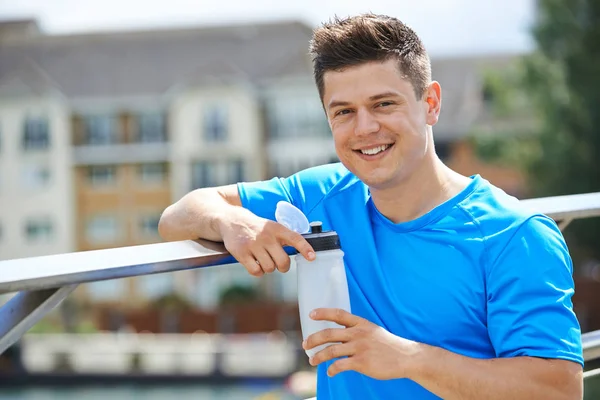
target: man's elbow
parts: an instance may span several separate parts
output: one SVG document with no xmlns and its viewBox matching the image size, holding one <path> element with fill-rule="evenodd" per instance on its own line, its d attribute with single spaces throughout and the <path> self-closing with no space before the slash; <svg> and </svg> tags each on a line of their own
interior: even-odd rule
<svg viewBox="0 0 600 400">
<path fill-rule="evenodd" d="M 570 386 L 569 385 L 569 389 L 563 388 L 554 388 L 555 394 L 556 392 L 556 397 L 551 397 L 560 400 L 583 400 L 583 384 L 576 385 Z"/>
<path fill-rule="evenodd" d="M 562 361 L 563 367 L 559 373 L 557 370 L 557 376 L 552 385 L 557 399 L 566 400 L 581 400 L 583 397 L 584 388 L 583 379 L 583 371 L 581 365 L 568 361 Z"/>
<path fill-rule="evenodd" d="M 158 233 L 161 238 L 165 241 L 174 241 L 179 240 L 176 233 L 173 222 L 173 204 L 164 210 L 159 220 L 158 227 Z"/>
</svg>

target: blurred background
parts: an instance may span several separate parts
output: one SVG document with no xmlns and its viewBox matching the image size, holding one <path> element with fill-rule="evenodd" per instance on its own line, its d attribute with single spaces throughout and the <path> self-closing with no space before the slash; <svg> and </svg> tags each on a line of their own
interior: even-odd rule
<svg viewBox="0 0 600 400">
<path fill-rule="evenodd" d="M 155 1 L 0 0 L 0 260 L 160 242 L 156 228 L 162 210 L 192 189 L 288 175 L 310 166 L 338 161 L 313 80 L 308 45 L 314 27 L 330 18 L 370 11 L 398 17 L 418 32 L 430 52 L 434 78 L 442 84 L 443 100 L 441 119 L 434 132 L 438 154 L 450 167 L 465 175 L 479 174 L 518 198 L 600 191 L 600 90 L 600 0 L 509 0 L 484 2 L 475 0 L 429 0 L 426 6 L 410 1 L 349 1 L 257 2 Z M 19 343 L 0 356 L 0 398 L 21 399 L 129 398 L 260 399 L 299 399 L 314 395 L 314 373 L 301 350 L 295 272 L 252 278 L 239 264 L 81 285 L 59 308 L 35 326 Z M 574 260 L 576 288 L 575 307 L 584 332 L 600 329 L 600 253 L 598 217 L 574 222 L 564 231 Z"/>
</svg>

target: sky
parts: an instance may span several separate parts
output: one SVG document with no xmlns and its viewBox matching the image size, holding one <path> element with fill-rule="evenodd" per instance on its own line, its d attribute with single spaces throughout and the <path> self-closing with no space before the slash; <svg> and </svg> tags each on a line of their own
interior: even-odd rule
<svg viewBox="0 0 600 400">
<path fill-rule="evenodd" d="M 523 52 L 533 47 L 528 31 L 534 16 L 534 0 L 301 0 L 230 0 L 224 1 L 184 0 L 0 0 L 0 19 L 35 17 L 45 32 L 51 34 L 175 27 L 295 19 L 315 26 L 335 15 L 344 16 L 367 12 L 386 14 L 399 18 L 413 28 L 423 40 L 431 55 L 439 55 Z"/>
</svg>

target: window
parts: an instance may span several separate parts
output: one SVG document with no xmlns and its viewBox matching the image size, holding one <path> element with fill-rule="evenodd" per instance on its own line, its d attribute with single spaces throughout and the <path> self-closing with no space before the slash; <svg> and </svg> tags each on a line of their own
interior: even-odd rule
<svg viewBox="0 0 600 400">
<path fill-rule="evenodd" d="M 22 177 L 21 181 L 25 188 L 30 189 L 38 189 L 46 187 L 48 185 L 50 178 L 50 170 L 47 166 L 43 165 L 35 164 L 28 164 L 30 165 L 25 165 L 22 171 Z"/>
<path fill-rule="evenodd" d="M 159 113 L 143 113 L 138 116 L 138 141 L 141 143 L 150 143 L 165 142 L 166 140 L 165 124 L 164 115 Z"/>
<path fill-rule="evenodd" d="M 204 116 L 203 120 L 205 137 L 207 141 L 224 141 L 227 139 L 228 131 L 228 114 L 227 109 L 223 106 L 208 106 L 204 111 Z"/>
<path fill-rule="evenodd" d="M 232 184 L 244 181 L 244 162 L 241 160 L 234 160 L 227 163 L 227 181 L 222 184 Z"/>
<path fill-rule="evenodd" d="M 90 184 L 94 186 L 110 186 L 115 184 L 116 180 L 116 166 L 92 166 L 88 168 L 87 173 L 87 177 Z"/>
<path fill-rule="evenodd" d="M 98 116 L 88 116 L 85 118 L 86 136 L 85 144 L 92 145 L 105 145 L 117 143 L 118 121 L 117 117 L 106 115 L 100 115 Z"/>
<path fill-rule="evenodd" d="M 43 117 L 32 117 L 28 116 L 24 121 L 23 144 L 23 149 L 27 151 L 44 150 L 48 148 L 50 144 L 49 129 L 48 120 Z"/>
<path fill-rule="evenodd" d="M 274 100 L 267 103 L 267 109 L 269 125 L 269 135 L 274 138 L 295 137 L 330 137 L 330 129 L 325 114 L 321 105 L 317 98 L 307 97 L 299 97 L 292 99 L 287 99 L 283 101 Z"/>
<path fill-rule="evenodd" d="M 145 184 L 153 184 L 162 183 L 166 180 L 167 172 L 167 163 L 149 163 L 139 165 L 138 172 L 139 180 Z"/>
<path fill-rule="evenodd" d="M 207 187 L 211 187 L 216 186 L 216 166 L 215 162 L 207 161 L 201 161 L 193 164 L 192 169 L 192 189 Z"/>
<path fill-rule="evenodd" d="M 142 236 L 148 238 L 158 237 L 158 226 L 160 218 L 160 213 L 155 213 L 157 214 L 144 215 L 140 217 L 139 222 L 139 231 Z"/>
<path fill-rule="evenodd" d="M 120 236 L 120 225 L 117 217 L 113 215 L 96 215 L 88 220 L 85 229 L 86 238 L 90 243 L 101 244 L 111 243 L 117 240 Z"/>
<path fill-rule="evenodd" d="M 192 190 L 198 188 L 219 186 L 241 182 L 245 179 L 245 162 L 240 159 L 216 161 L 205 160 L 196 162 L 192 165 Z"/>
<path fill-rule="evenodd" d="M 49 217 L 39 217 L 35 218 L 32 218 L 26 221 L 25 226 L 25 235 L 28 242 L 37 244 L 42 243 L 46 243 L 51 242 L 53 234 L 53 226 L 51 221 Z"/>
</svg>

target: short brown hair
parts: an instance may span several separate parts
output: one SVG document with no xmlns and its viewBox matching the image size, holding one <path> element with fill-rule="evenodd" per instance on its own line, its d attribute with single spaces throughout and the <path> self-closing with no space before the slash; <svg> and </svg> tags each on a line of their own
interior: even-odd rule
<svg viewBox="0 0 600 400">
<path fill-rule="evenodd" d="M 365 14 L 343 19 L 337 17 L 315 30 L 310 45 L 310 51 L 313 58 L 314 77 L 322 100 L 324 93 L 324 73 L 328 71 L 340 71 L 347 67 L 354 66 L 373 61 L 379 61 L 383 62 L 393 58 L 397 59 L 399 63 L 399 70 L 412 84 L 417 98 L 421 98 L 431 80 L 431 67 L 429 57 L 420 39 L 414 31 L 399 20 L 388 16 L 371 14 Z"/>
</svg>

